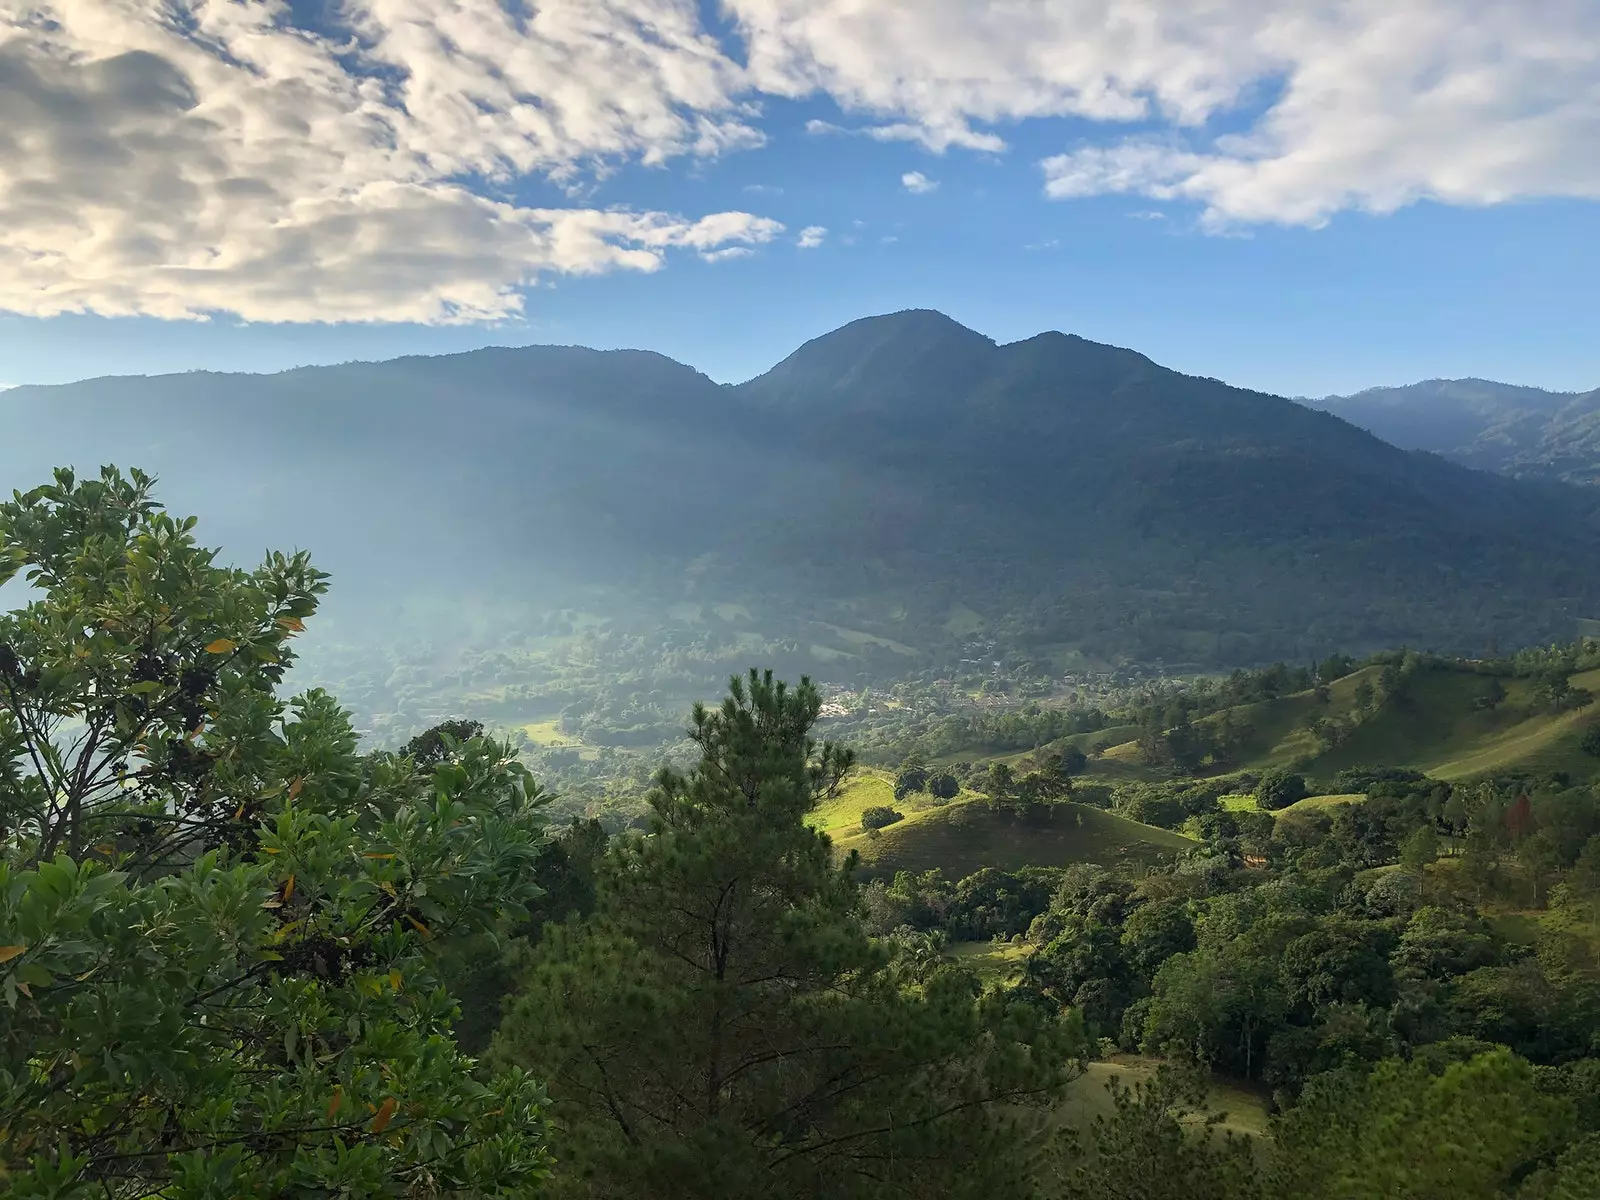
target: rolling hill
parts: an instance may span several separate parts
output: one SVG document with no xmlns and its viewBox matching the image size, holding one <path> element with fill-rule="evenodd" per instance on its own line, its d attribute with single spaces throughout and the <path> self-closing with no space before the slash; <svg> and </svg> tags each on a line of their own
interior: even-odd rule
<svg viewBox="0 0 1600 1200">
<path fill-rule="evenodd" d="M 968 793 L 943 806 L 920 794 L 894 801 L 891 781 L 884 775 L 863 770 L 836 799 L 822 804 L 809 820 L 830 836 L 839 852 L 856 852 L 867 875 L 890 875 L 899 870 L 921 871 L 938 868 L 955 880 L 987 866 L 1010 871 L 1025 866 L 1062 866 L 1081 861 L 1109 866 L 1151 863 L 1197 845 L 1181 834 L 1136 822 L 1085 804 L 1057 805 L 1049 817 L 1030 821 L 990 811 L 982 799 Z M 862 830 L 859 817 L 866 807 L 888 803 L 906 815 L 902 820 L 872 833 Z"/>
<path fill-rule="evenodd" d="M 1253 771 L 1289 766 L 1315 779 L 1328 780 L 1345 768 L 1378 766 L 1405 767 L 1453 782 L 1506 772 L 1565 773 L 1578 780 L 1600 773 L 1600 760 L 1584 752 L 1579 743 L 1585 731 L 1600 721 L 1596 706 L 1553 712 L 1535 699 L 1532 679 L 1504 679 L 1505 698 L 1491 708 L 1483 703 L 1490 678 L 1463 664 L 1437 663 L 1414 674 L 1396 697 L 1364 715 L 1357 710 L 1355 696 L 1363 681 L 1376 687 L 1380 670 L 1369 666 L 1331 684 L 1326 704 L 1307 691 L 1229 710 L 1230 717 L 1250 730 L 1239 753 L 1239 769 Z M 1317 716 L 1349 722 L 1349 731 L 1336 747 L 1318 740 L 1308 725 Z M 1116 767 L 1138 762 L 1137 746 L 1130 741 L 1107 750 L 1100 773 L 1114 775 Z M 1572 674 L 1570 686 L 1600 693 L 1600 669 Z M 1202 724 L 1219 722 L 1223 714 L 1203 718 Z"/>
<path fill-rule="evenodd" d="M 1584 485 L 1600 483 L 1600 389 L 1584 393 L 1560 393 L 1476 379 L 1426 381 L 1403 387 L 1374 388 L 1349 396 L 1332 396 L 1307 403 L 1335 414 L 1401 448 L 1435 452 L 1467 466 L 1521 477 L 1551 479 Z"/>
<path fill-rule="evenodd" d="M 1600 615 L 1593 495 L 1496 477 L 1396 448 L 1326 412 L 1168 370 L 1135 352 L 1053 332 L 1003 346 L 934 312 L 915 311 L 864 319 L 808 343 L 762 377 L 722 387 L 690 368 L 650 352 L 537 347 L 295 370 L 272 376 L 192 374 L 13 389 L 0 395 L 0 486 L 29 487 L 56 465 L 136 464 L 159 475 L 170 507 L 204 516 L 203 536 L 249 561 L 265 546 L 307 546 L 335 575 L 339 637 L 371 640 L 416 627 L 432 639 L 496 634 L 564 604 L 652 645 L 678 604 L 742 613 L 725 634 L 778 645 L 778 668 L 860 679 L 954 658 L 977 632 L 1016 652 L 1066 645 L 1098 658 L 1224 665 L 1407 643 L 1457 652 L 1571 635 L 1577 619 Z"/>
</svg>

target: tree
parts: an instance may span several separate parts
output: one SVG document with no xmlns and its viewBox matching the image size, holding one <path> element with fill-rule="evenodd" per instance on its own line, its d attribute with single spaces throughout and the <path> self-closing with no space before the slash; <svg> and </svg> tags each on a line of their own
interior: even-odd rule
<svg viewBox="0 0 1600 1200">
<path fill-rule="evenodd" d="M 1358 683 L 1354 693 L 1355 708 L 1358 713 L 1365 714 L 1373 709 L 1376 699 L 1376 693 L 1370 678 L 1362 678 Z"/>
<path fill-rule="evenodd" d="M 1507 694 L 1505 687 L 1498 677 L 1491 677 L 1483 695 L 1477 700 L 1478 707 L 1491 711 L 1495 710 L 1505 701 Z"/>
<path fill-rule="evenodd" d="M 991 805 L 998 807 L 1003 805 L 1011 799 L 1016 785 L 1015 773 L 1010 765 L 999 761 L 992 761 L 988 765 L 982 784 L 983 790 L 989 798 Z"/>
<path fill-rule="evenodd" d="M 1273 811 L 1287 807 L 1306 797 L 1307 789 L 1303 776 L 1281 769 L 1266 772 L 1259 781 L 1255 794 L 1259 808 L 1265 811 Z"/>
<path fill-rule="evenodd" d="M 1060 773 L 1070 776 L 1081 774 L 1087 769 L 1088 757 L 1081 748 L 1074 744 L 1067 744 L 1059 753 L 1059 765 L 1054 768 Z"/>
<path fill-rule="evenodd" d="M 1314 1077 L 1297 1105 L 1274 1123 L 1275 1149 L 1267 1194 L 1315 1200 L 1379 1200 L 1401 1196 L 1422 1200 L 1500 1196 L 1543 1157 L 1567 1143 L 1571 1126 L 1570 1104 L 1539 1089 L 1530 1065 L 1503 1048 L 1435 1069 L 1425 1061 L 1386 1060 L 1366 1076 L 1349 1068 Z"/>
<path fill-rule="evenodd" d="M 402 756 L 412 758 L 419 767 L 430 768 L 447 759 L 459 744 L 484 735 L 485 730 L 481 722 L 467 719 L 452 719 L 439 724 L 410 739 L 400 751 Z"/>
<path fill-rule="evenodd" d="M 897 775 L 894 785 L 894 798 L 898 801 L 911 794 L 924 791 L 929 781 L 929 771 L 923 765 L 912 765 L 903 768 Z"/>
<path fill-rule="evenodd" d="M 273 691 L 293 659 L 290 641 L 314 612 L 325 583 L 304 555 L 273 555 L 255 572 L 222 568 L 193 538 L 194 521 L 162 513 L 145 475 L 105 469 L 96 480 L 58 471 L 54 482 L 0 505 L 0 580 L 22 571 L 34 589 L 29 605 L 0 619 L 0 1061 L 0 1169 L 11 1196 L 241 1196 L 431 1190 L 465 1197 L 530 1187 L 544 1174 L 539 1092 L 518 1072 L 479 1081 L 451 1039 L 452 999 L 436 982 L 438 952 L 467 932 L 497 927 L 537 893 L 530 870 L 541 841 L 540 792 L 506 747 L 479 739 L 459 746 L 427 771 L 391 754 L 361 758 L 347 715 L 318 690 L 284 703 Z"/>
<path fill-rule="evenodd" d="M 1409 871 L 1420 871 L 1436 861 L 1439 851 L 1439 840 L 1437 832 L 1431 823 L 1417 827 L 1400 845 L 1400 862 Z"/>
<path fill-rule="evenodd" d="M 1566 671 L 1558 668 L 1545 674 L 1540 683 L 1537 693 L 1538 699 L 1553 711 L 1562 711 L 1567 707 L 1573 689 Z"/>
<path fill-rule="evenodd" d="M 1215 1132 L 1225 1115 L 1217 1112 L 1194 1120 L 1208 1109 L 1206 1086 L 1201 1075 L 1162 1065 L 1153 1079 L 1125 1087 L 1113 1076 L 1106 1085 L 1114 1106 L 1112 1114 L 1095 1118 L 1087 1135 L 1088 1153 L 1075 1155 L 1075 1165 L 1065 1172 L 1056 1194 L 1063 1200 L 1243 1200 L 1262 1195 L 1251 1143 L 1230 1132 L 1218 1137 Z"/>
<path fill-rule="evenodd" d="M 949 800 L 954 798 L 960 793 L 960 784 L 954 775 L 948 772 L 940 772 L 930 777 L 927 786 L 928 793 L 939 800 Z"/>
<path fill-rule="evenodd" d="M 1188 912 L 1188 901 L 1182 897 L 1148 902 L 1135 909 L 1122 925 L 1121 941 L 1130 966 L 1145 977 L 1150 977 L 1168 957 L 1194 949 L 1195 943 L 1194 927 Z"/>
<path fill-rule="evenodd" d="M 880 829 L 904 819 L 904 814 L 886 805 L 867 806 L 863 811 L 860 820 L 861 827 L 865 830 L 873 830 Z"/>
<path fill-rule="evenodd" d="M 1600 757 L 1600 723 L 1596 723 L 1589 726 L 1585 731 L 1580 740 L 1580 748 L 1584 753 L 1593 757 Z"/>
<path fill-rule="evenodd" d="M 714 710 L 696 707 L 691 731 L 701 759 L 687 775 L 664 769 L 651 796 L 646 835 L 617 840 L 601 868 L 594 915 L 547 932 L 497 1043 L 497 1056 L 549 1081 L 559 1194 L 640 1197 L 1027 1195 L 1036 1126 L 1026 1114 L 1057 1097 L 1083 1047 L 1077 1024 L 1015 994 L 984 990 L 956 963 L 903 962 L 862 931 L 853 860 L 833 863 L 829 841 L 803 822 L 821 794 L 850 766 L 849 754 L 808 736 L 821 702 L 808 680 L 793 690 L 753 672 Z"/>
</svg>

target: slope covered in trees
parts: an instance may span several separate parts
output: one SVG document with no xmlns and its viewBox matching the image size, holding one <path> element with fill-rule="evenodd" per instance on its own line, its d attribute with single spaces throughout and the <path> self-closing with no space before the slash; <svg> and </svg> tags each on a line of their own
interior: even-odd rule
<svg viewBox="0 0 1600 1200">
<path fill-rule="evenodd" d="M 153 502 L 147 478 L 107 475 L 48 484 L 0 506 L 0 563 L 14 610 L 0 618 L 0 1183 L 16 1197 L 457 1196 L 633 1198 L 1083 1198 L 1579 1200 L 1600 1185 L 1600 793 L 1571 777 L 1485 779 L 1466 785 L 1394 768 L 1345 773 L 1344 801 L 1296 814 L 1228 809 L 1209 780 L 1130 784 L 1110 797 L 1068 748 L 960 769 L 907 761 L 879 809 L 922 795 L 1020 821 L 1090 802 L 1185 826 L 1158 861 L 902 873 L 861 886 L 854 861 L 814 827 L 843 819 L 852 753 L 813 738 L 822 696 L 752 671 L 691 719 L 692 762 L 657 775 L 646 827 L 612 837 L 581 821 L 551 837 L 542 791 L 511 751 L 466 719 L 442 722 L 398 752 L 360 753 L 346 715 L 326 692 L 279 693 L 326 582 L 305 556 L 270 555 L 257 570 L 227 568 Z M 1089 1059 L 1116 1054 L 1162 1064 L 1087 1114 L 1073 1097 Z M 1203 1116 L 1221 1083 L 1260 1094 L 1273 1112 L 1240 1139 Z M 984 979 L 950 941 L 1004 940 L 1010 978 Z M 1280 667 L 1212 685 L 1217 694 L 1293 689 L 1294 671 Z M 1305 789 L 1279 775 L 1256 780 L 1259 808 L 1284 804 Z M 1541 675 L 1551 701 L 1578 702 L 1555 681 L 1568 653 L 1556 648 Z M 1139 724 L 1161 734 L 1167 696 L 1151 696 Z"/>
<path fill-rule="evenodd" d="M 1374 388 L 1348 396 L 1330 396 L 1310 403 L 1335 414 L 1399 447 L 1437 453 L 1468 466 L 1529 478 L 1555 479 L 1586 486 L 1600 482 L 1600 389 L 1582 393 L 1560 393 L 1475 379 L 1426 381 L 1403 387 Z"/>
<path fill-rule="evenodd" d="M 1600 569 L 1591 556 L 1593 496 L 1476 474 L 1429 456 L 1404 453 L 1339 420 L 1288 401 L 1169 371 L 1136 353 L 1053 332 L 1003 347 L 933 312 L 910 312 L 862 320 L 809 343 L 762 377 L 727 388 L 656 354 L 542 347 L 299 370 L 273 376 L 191 375 L 15 389 L 0 397 L 9 435 L 0 449 L 0 480 L 28 481 L 60 462 L 138 461 L 159 475 L 176 504 L 206 508 L 228 546 L 308 545 L 341 582 L 331 619 L 348 641 L 379 638 L 405 614 L 430 637 L 487 642 L 569 606 L 657 642 L 667 614 L 685 604 L 744 614 L 727 634 L 781 642 L 784 670 L 842 660 L 883 678 L 913 658 L 953 663 L 974 628 L 1007 649 L 1221 665 L 1408 643 L 1461 652 L 1571 635 L 1575 619 L 1600 613 Z M 432 619 L 444 612 L 471 614 L 478 627 Z"/>
</svg>

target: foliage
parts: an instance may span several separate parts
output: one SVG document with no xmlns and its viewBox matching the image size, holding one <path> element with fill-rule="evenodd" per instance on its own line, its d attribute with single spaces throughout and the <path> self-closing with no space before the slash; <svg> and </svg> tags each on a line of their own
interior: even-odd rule
<svg viewBox="0 0 1600 1200">
<path fill-rule="evenodd" d="M 411 758 L 420 767 L 431 767 L 448 758 L 459 744 L 484 735 L 485 731 L 483 724 L 479 721 L 457 718 L 434 726 L 409 740 L 400 750 L 401 756 Z"/>
<path fill-rule="evenodd" d="M 1305 798 L 1308 793 L 1304 776 L 1284 770 L 1274 770 L 1263 775 L 1255 793 L 1258 806 L 1264 811 L 1273 811 L 1287 807 Z"/>
<path fill-rule="evenodd" d="M 1580 747 L 1584 753 L 1594 757 L 1600 757 L 1600 724 L 1593 724 L 1586 729 L 1580 741 Z"/>
<path fill-rule="evenodd" d="M 1366 1075 L 1346 1068 L 1311 1082 L 1299 1104 L 1274 1126 L 1278 1149 L 1271 1193 L 1315 1200 L 1382 1200 L 1397 1196 L 1444 1200 L 1505 1195 L 1542 1158 L 1563 1146 L 1569 1136 L 1573 1117 L 1569 1103 L 1541 1091 L 1529 1064 L 1501 1048 L 1446 1065 L 1438 1072 L 1427 1062 L 1384 1061 Z"/>
<path fill-rule="evenodd" d="M 866 807 L 862 812 L 860 822 L 863 829 L 870 830 L 880 829 L 904 819 L 905 814 L 885 805 L 874 805 Z"/>
<path fill-rule="evenodd" d="M 1196 1074 L 1163 1065 L 1152 1080 L 1123 1087 L 1114 1076 L 1107 1084 L 1115 1110 L 1109 1116 L 1096 1117 L 1086 1139 L 1088 1152 L 1063 1158 L 1076 1163 L 1065 1171 L 1052 1195 L 1064 1200 L 1244 1200 L 1264 1196 L 1250 1143 L 1231 1133 L 1219 1138 L 1213 1133 L 1223 1114 L 1207 1114 L 1204 1081 Z"/>
<path fill-rule="evenodd" d="M 450 1038 L 454 1003 L 435 977 L 438 953 L 463 935 L 493 929 L 538 893 L 529 871 L 542 841 L 539 790 L 506 747 L 480 739 L 455 746 L 428 770 L 389 754 L 362 759 L 346 714 L 321 691 L 283 703 L 273 691 L 293 657 L 288 642 L 313 612 L 324 583 L 303 555 L 273 555 L 255 572 L 223 568 L 193 541 L 194 520 L 172 520 L 151 499 L 149 478 L 110 470 L 84 481 L 69 473 L 0 507 L 0 559 L 34 586 L 28 605 L 0 619 L 0 856 L 0 1156 L 9 1196 L 215 1197 L 327 1193 L 501 1195 L 531 1187 L 545 1173 L 540 1091 L 516 1070 L 481 1081 Z"/>
<path fill-rule="evenodd" d="M 664 769 L 652 796 L 648 836 L 619 838 L 601 868 L 594 915 L 545 932 L 496 1053 L 549 1081 L 556 1150 L 565 1165 L 557 1186 L 579 1195 L 730 1196 L 1026 1195 L 1037 1129 L 1027 1111 L 1057 1096 L 1082 1048 L 1074 1023 L 1002 992 L 982 992 L 965 970 L 919 953 L 906 957 L 872 941 L 860 926 L 852 863 L 832 864 L 827 840 L 804 825 L 803 816 L 851 763 L 848 755 L 807 735 L 821 703 L 809 681 L 792 691 L 752 672 L 716 710 L 696 709 L 693 735 L 702 759 L 686 774 Z"/>
</svg>

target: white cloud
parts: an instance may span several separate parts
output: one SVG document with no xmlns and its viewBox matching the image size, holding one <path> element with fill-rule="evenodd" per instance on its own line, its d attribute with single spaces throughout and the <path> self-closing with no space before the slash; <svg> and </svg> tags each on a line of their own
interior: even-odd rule
<svg viewBox="0 0 1600 1200">
<path fill-rule="evenodd" d="M 0 0 L 0 309 L 39 315 L 77 311 L 189 318 L 220 310 L 255 320 L 489 320 L 518 312 L 521 288 L 543 274 L 658 269 L 674 251 L 710 256 L 771 241 L 780 223 L 742 211 L 691 217 L 584 206 L 573 197 L 625 165 L 709 159 L 763 144 L 761 104 L 769 97 L 829 99 L 838 118 L 812 126 L 945 151 L 1001 152 L 1015 122 L 1056 117 L 1099 123 L 1112 133 L 1041 162 L 1046 194 L 1062 198 L 1114 192 L 1198 205 L 1211 229 L 1261 222 L 1320 224 L 1342 209 L 1388 212 L 1421 199 L 1475 206 L 1532 197 L 1600 197 L 1600 5 L 1591 0 L 722 0 L 743 45 L 730 48 L 703 27 L 699 0 L 351 0 L 316 8 L 344 24 L 318 32 L 298 26 L 286 0 Z M 516 203 L 516 183 L 545 176 L 570 190 L 564 207 Z"/>
<path fill-rule="evenodd" d="M 1424 198 L 1468 206 L 1543 196 L 1600 198 L 1600 5 L 1590 0 L 990 0 L 725 0 L 748 38 L 750 79 L 766 92 L 790 96 L 825 94 L 877 136 L 915 139 L 933 151 L 1004 149 L 1003 127 L 1029 118 L 1066 117 L 1161 128 L 1174 138 L 1090 147 L 1046 160 L 1047 188 L 1055 197 L 1117 191 L 1199 203 L 1211 225 L 1266 221 L 1317 225 L 1344 208 L 1383 213 Z"/>
<path fill-rule="evenodd" d="M 820 247 L 824 242 L 828 231 L 825 226 L 813 225 L 805 227 L 801 232 L 796 245 L 801 249 L 810 249 Z"/>
<path fill-rule="evenodd" d="M 739 74 L 678 0 L 544 0 L 533 17 L 514 18 L 497 0 L 353 0 L 346 7 L 355 36 L 321 37 L 292 26 L 281 0 L 50 0 L 31 8 L 0 0 L 0 307 L 38 316 L 80 311 L 179 318 L 226 311 L 253 320 L 469 321 L 501 318 L 519 311 L 519 288 L 546 272 L 655 271 L 674 248 L 709 254 L 770 241 L 780 223 L 738 211 L 692 220 L 656 212 L 519 206 L 496 194 L 504 183 L 535 172 L 561 179 L 631 158 L 650 164 L 674 155 L 709 156 L 760 141 L 735 93 Z"/>
<path fill-rule="evenodd" d="M 938 182 L 927 177 L 920 172 L 914 171 L 902 174 L 901 181 L 902 185 L 906 190 L 918 195 L 931 193 L 939 187 Z"/>
</svg>

